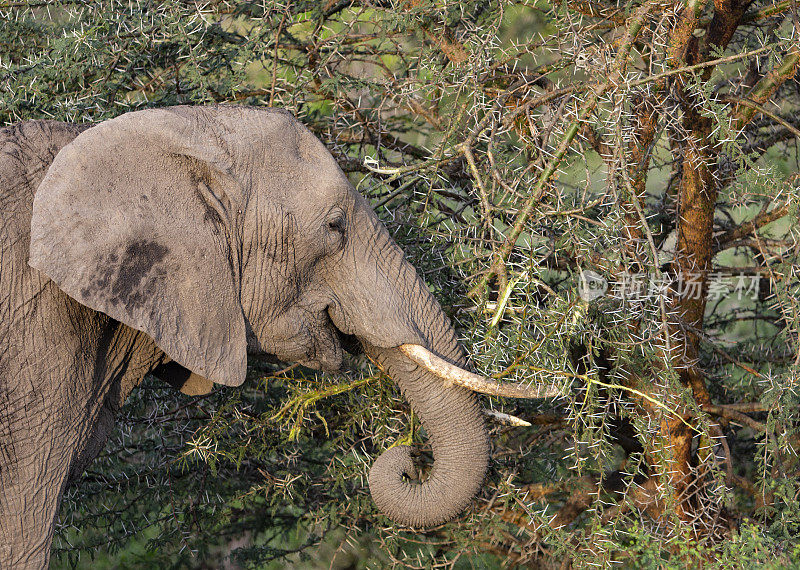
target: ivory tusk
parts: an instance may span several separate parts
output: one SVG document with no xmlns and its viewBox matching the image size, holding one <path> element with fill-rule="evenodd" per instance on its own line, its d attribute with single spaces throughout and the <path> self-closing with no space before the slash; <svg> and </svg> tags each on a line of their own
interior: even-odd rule
<svg viewBox="0 0 800 570">
<path fill-rule="evenodd" d="M 490 409 L 484 408 L 483 413 L 491 418 L 495 421 L 503 425 L 519 427 L 530 427 L 532 424 L 520 418 Z"/>
<path fill-rule="evenodd" d="M 471 372 L 467 371 L 444 360 L 423 347 L 415 344 L 404 344 L 399 346 L 399 350 L 414 362 L 439 377 L 451 383 L 464 387 L 473 391 L 498 396 L 533 399 L 556 397 L 561 394 L 559 390 L 551 386 L 539 386 L 535 387 L 509 383 L 501 383 Z"/>
</svg>

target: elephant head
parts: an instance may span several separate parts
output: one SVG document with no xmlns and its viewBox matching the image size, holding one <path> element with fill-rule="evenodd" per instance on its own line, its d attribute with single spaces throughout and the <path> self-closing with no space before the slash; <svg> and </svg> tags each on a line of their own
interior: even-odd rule
<svg viewBox="0 0 800 570">
<path fill-rule="evenodd" d="M 150 336 L 165 354 L 194 374 L 233 387 L 245 381 L 247 354 L 267 354 L 327 371 L 341 368 L 344 340 L 355 336 L 370 356 L 395 380 L 426 428 L 435 462 L 425 479 L 418 477 L 407 446 L 392 447 L 381 455 L 370 471 L 369 484 L 376 505 L 398 523 L 421 527 L 441 523 L 461 512 L 481 486 L 488 463 L 489 442 L 481 410 L 472 391 L 441 379 L 406 350 L 415 347 L 445 366 L 465 367 L 465 358 L 449 320 L 392 238 L 322 144 L 288 113 L 271 109 L 224 106 L 157 109 L 129 113 L 86 130 L 58 154 L 36 193 L 32 223 L 30 264 L 53 280 L 70 297 Z"/>
</svg>

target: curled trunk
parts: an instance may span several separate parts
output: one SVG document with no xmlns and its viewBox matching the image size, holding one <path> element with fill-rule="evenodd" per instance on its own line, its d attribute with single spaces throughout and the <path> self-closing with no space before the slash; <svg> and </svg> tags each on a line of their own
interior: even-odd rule
<svg viewBox="0 0 800 570">
<path fill-rule="evenodd" d="M 460 386 L 445 386 L 442 380 L 412 362 L 397 349 L 383 349 L 367 346 L 368 351 L 395 381 L 419 418 L 427 433 L 433 451 L 434 463 L 426 479 L 421 482 L 407 446 L 396 446 L 389 449 L 376 460 L 369 473 L 370 492 L 377 506 L 389 517 L 398 523 L 416 527 L 428 527 L 443 523 L 454 517 L 466 507 L 482 485 L 487 467 L 489 454 L 489 441 L 482 413 L 474 393 Z"/>
</svg>

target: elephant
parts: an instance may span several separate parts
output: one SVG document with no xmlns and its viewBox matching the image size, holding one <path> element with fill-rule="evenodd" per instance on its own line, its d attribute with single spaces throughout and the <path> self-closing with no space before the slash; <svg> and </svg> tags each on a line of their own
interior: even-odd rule
<svg viewBox="0 0 800 570">
<path fill-rule="evenodd" d="M 104 446 L 119 409 L 133 389 L 150 373 L 188 391 L 207 392 L 213 383 L 236 387 L 244 382 L 248 355 L 274 357 L 325 371 L 341 370 L 344 349 L 356 342 L 395 381 L 426 429 L 435 461 L 426 476 L 420 479 L 407 446 L 391 446 L 371 466 L 367 483 L 376 506 L 397 524 L 425 528 L 450 520 L 468 506 L 484 482 L 491 444 L 475 390 L 501 394 L 496 385 L 466 370 L 466 355 L 447 316 L 369 205 L 350 182 L 326 147 L 289 112 L 271 108 L 222 105 L 155 108 L 132 112 L 89 126 L 50 121 L 25 121 L 0 130 L 0 442 L 0 568 L 42 568 L 48 564 L 55 517 L 66 485 L 78 477 Z"/>
</svg>

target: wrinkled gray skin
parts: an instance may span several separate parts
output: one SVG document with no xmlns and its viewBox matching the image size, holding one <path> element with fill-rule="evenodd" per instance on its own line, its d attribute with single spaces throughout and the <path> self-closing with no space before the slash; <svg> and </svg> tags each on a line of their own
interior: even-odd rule
<svg viewBox="0 0 800 570">
<path fill-rule="evenodd" d="M 448 319 L 363 198 L 353 188 L 323 145 L 288 113 L 275 110 L 238 107 L 177 107 L 131 113 L 89 128 L 53 122 L 26 122 L 0 130 L 0 485 L 0 568 L 39 568 L 47 566 L 54 521 L 62 493 L 104 446 L 117 410 L 146 373 L 153 372 L 178 385 L 190 371 L 213 382 L 236 386 L 245 379 L 247 354 L 266 354 L 330 371 L 341 368 L 344 335 L 353 335 L 395 380 L 426 428 L 433 448 L 434 465 L 421 483 L 406 447 L 393 447 L 378 458 L 369 474 L 370 491 L 378 507 L 397 523 L 421 527 L 437 524 L 456 516 L 479 490 L 488 462 L 488 437 L 474 393 L 447 385 L 404 358 L 396 346 L 415 342 L 464 367 L 464 357 Z"/>
</svg>

